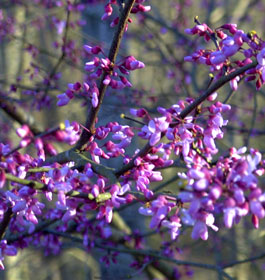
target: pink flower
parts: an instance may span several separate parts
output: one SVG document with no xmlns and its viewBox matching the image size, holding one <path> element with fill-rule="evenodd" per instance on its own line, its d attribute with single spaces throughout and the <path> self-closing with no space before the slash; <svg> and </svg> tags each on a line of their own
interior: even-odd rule
<svg viewBox="0 0 265 280">
<path fill-rule="evenodd" d="M 95 109 L 98 105 L 98 97 L 97 92 L 94 91 L 92 94 L 92 105 Z"/>
<path fill-rule="evenodd" d="M 149 142 L 151 146 L 153 146 L 157 144 L 160 141 L 162 132 L 166 131 L 169 126 L 169 122 L 168 122 L 166 117 L 159 117 L 161 118 L 156 118 L 150 121 L 149 122 L 148 126 L 144 126 L 139 134 L 139 136 L 143 137 L 145 139 L 149 139 Z"/>
<path fill-rule="evenodd" d="M 83 47 L 86 52 L 91 55 L 93 54 L 96 55 L 102 51 L 100 47 L 98 46 L 96 46 L 92 47 L 88 45 L 84 45 Z"/>
<path fill-rule="evenodd" d="M 207 226 L 211 227 L 214 231 L 218 231 L 218 227 L 214 225 L 214 220 L 215 220 L 213 215 L 209 213 L 208 213 L 203 216 L 203 220 L 197 220 L 193 228 L 192 234 L 192 238 L 196 240 L 196 239 L 200 238 L 204 240 L 207 240 L 208 238 L 208 231 Z"/>
<path fill-rule="evenodd" d="M 0 188 L 3 188 L 5 184 L 6 178 L 5 173 L 3 169 L 0 169 Z"/>
<path fill-rule="evenodd" d="M 158 226 L 161 222 L 166 216 L 170 210 L 171 209 L 167 206 L 162 206 L 162 207 L 158 209 L 158 210 L 152 218 L 150 223 L 150 227 L 151 229 L 153 228 L 157 228 Z"/>
<path fill-rule="evenodd" d="M 128 56 L 125 60 L 123 65 L 124 65 L 126 69 L 131 70 L 140 69 L 145 67 L 144 63 L 135 59 L 133 56 Z"/>
<path fill-rule="evenodd" d="M 210 60 L 213 65 L 218 65 L 226 61 L 226 57 L 223 53 L 222 51 L 214 51 L 216 52 L 212 52 L 210 56 Z"/>
<path fill-rule="evenodd" d="M 60 100 L 57 101 L 57 106 L 64 106 L 68 104 L 70 100 L 70 99 L 66 93 L 64 93 L 59 95 L 56 97 Z"/>
<path fill-rule="evenodd" d="M 199 238 L 204 239 L 202 240 L 207 240 L 208 238 L 208 230 L 206 224 L 204 222 L 197 220 L 199 221 L 196 221 L 195 225 L 194 225 L 191 237 L 196 240 Z"/>
<path fill-rule="evenodd" d="M 260 66 L 265 66 L 265 48 L 264 48 L 258 53 L 257 58 L 257 60 Z"/>
<path fill-rule="evenodd" d="M 17 135 L 22 138 L 26 138 L 24 137 L 29 136 L 31 135 L 30 129 L 28 125 L 22 125 L 21 127 L 16 130 Z"/>
</svg>

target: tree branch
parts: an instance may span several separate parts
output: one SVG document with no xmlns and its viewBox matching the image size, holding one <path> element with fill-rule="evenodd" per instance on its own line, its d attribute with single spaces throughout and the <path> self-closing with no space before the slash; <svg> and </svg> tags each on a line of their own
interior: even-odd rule
<svg viewBox="0 0 265 280">
<path fill-rule="evenodd" d="M 128 248 L 114 247 L 100 244 L 99 242 L 95 242 L 95 247 L 110 251 L 115 251 L 121 253 L 129 254 L 137 256 L 148 256 L 158 260 L 163 260 L 168 262 L 173 263 L 176 265 L 186 265 L 194 267 L 203 268 L 203 269 L 212 270 L 216 271 L 221 274 L 228 279 L 234 279 L 224 271 L 223 272 L 223 268 L 216 265 L 202 263 L 194 262 L 190 261 L 178 260 L 161 255 L 161 253 L 157 251 L 153 250 L 140 250 Z M 83 239 L 69 234 L 68 233 L 58 232 L 54 230 L 48 230 L 50 229 L 44 231 L 46 231 L 46 232 L 66 238 L 78 243 L 82 243 L 83 245 Z"/>
<path fill-rule="evenodd" d="M 235 261 L 228 264 L 222 266 L 223 270 L 224 269 L 235 266 L 241 264 L 247 263 L 248 262 L 252 262 L 260 259 L 265 258 L 265 252 L 264 252 L 259 255 L 253 257 L 238 261 Z"/>
<path fill-rule="evenodd" d="M 103 83 L 103 82 L 107 75 L 108 74 L 104 71 L 101 77 L 100 82 L 99 89 L 98 106 L 95 108 L 91 106 L 86 122 L 85 127 L 86 125 L 87 130 L 84 129 L 78 142 L 76 145 L 75 149 L 83 150 L 90 138 L 94 134 L 95 128 L 95 122 L 96 124 L 98 114 L 104 98 L 105 92 L 108 86 Z M 123 35 L 124 34 L 131 10 L 136 0 L 131 0 L 127 2 L 127 3 L 121 14 L 119 22 L 118 28 L 114 36 L 108 57 L 111 63 L 114 64 L 117 56 Z"/>
</svg>

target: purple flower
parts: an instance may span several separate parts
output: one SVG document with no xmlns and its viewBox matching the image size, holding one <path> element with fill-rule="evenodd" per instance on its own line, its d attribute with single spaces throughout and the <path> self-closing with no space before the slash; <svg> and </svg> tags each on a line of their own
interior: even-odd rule
<svg viewBox="0 0 265 280">
<path fill-rule="evenodd" d="M 98 105 L 98 97 L 97 92 L 94 91 L 92 94 L 92 105 L 95 109 Z"/>
<path fill-rule="evenodd" d="M 255 201 L 251 201 L 250 204 L 250 208 L 251 212 L 259 218 L 259 219 L 263 219 L 265 216 L 265 211 L 264 207 L 261 203 L 260 201 L 256 200 Z"/>
<path fill-rule="evenodd" d="M 169 126 L 169 122 L 168 122 L 166 117 L 159 117 L 161 118 L 157 118 L 150 120 L 148 126 L 143 126 L 141 133 L 138 134 L 145 139 L 149 139 L 149 142 L 151 146 L 154 146 L 160 141 L 161 137 L 161 132 L 162 132 L 166 131 Z"/>
<path fill-rule="evenodd" d="M 137 60 L 132 56 L 128 56 L 125 60 L 123 65 L 124 65 L 125 68 L 129 70 L 133 70 L 140 69 L 145 67 L 145 64 L 142 62 Z"/>
<path fill-rule="evenodd" d="M 94 61 L 90 61 L 89 63 L 88 61 L 85 65 L 85 70 L 89 72 L 93 72 L 95 70 L 96 66 Z"/>
<path fill-rule="evenodd" d="M 107 206 L 106 209 L 106 213 L 105 218 L 106 216 L 106 222 L 109 223 L 112 221 L 113 214 L 112 207 Z"/>
<path fill-rule="evenodd" d="M 0 169 L 0 188 L 3 188 L 5 184 L 6 178 L 5 173 L 3 169 Z"/>
<path fill-rule="evenodd" d="M 0 269 L 3 270 L 4 270 L 4 266 L 3 262 L 4 258 L 4 255 L 10 256 L 14 256 L 17 255 L 17 250 L 14 246 L 10 245 L 7 245 L 7 241 L 5 240 L 1 240 L 0 245 Z"/>
<path fill-rule="evenodd" d="M 68 104 L 70 100 L 70 99 L 66 93 L 64 93 L 59 95 L 56 97 L 60 100 L 57 101 L 57 106 L 64 106 Z"/>
<path fill-rule="evenodd" d="M 62 218 L 62 221 L 66 223 L 67 222 L 72 219 L 76 216 L 76 209 L 68 209 L 65 213 Z"/>
<path fill-rule="evenodd" d="M 198 191 L 203 191 L 207 189 L 209 185 L 209 183 L 207 179 L 201 179 L 197 181 L 196 181 L 193 186 L 194 189 Z"/>
<path fill-rule="evenodd" d="M 196 240 L 196 239 L 200 238 L 204 240 L 207 240 L 208 238 L 208 231 L 207 226 L 211 227 L 214 231 L 218 231 L 218 227 L 214 225 L 214 220 L 215 220 L 213 215 L 209 213 L 208 213 L 204 215 L 203 220 L 197 220 L 193 228 L 192 234 L 192 238 Z"/>
<path fill-rule="evenodd" d="M 225 225 L 227 228 L 231 228 L 234 222 L 234 220 L 236 216 L 236 209 L 233 207 L 228 208 L 224 209 L 224 221 Z"/>
<path fill-rule="evenodd" d="M 80 130 L 79 124 L 75 122 L 70 123 L 67 119 L 64 124 L 61 124 L 61 129 L 62 129 L 59 134 L 57 132 L 56 137 L 59 141 L 62 141 L 67 143 L 70 145 L 72 145 L 76 143 L 79 139 L 81 131 Z"/>
<path fill-rule="evenodd" d="M 223 53 L 222 51 L 214 51 L 216 52 L 212 52 L 210 56 L 210 60 L 213 65 L 217 65 L 221 64 L 226 61 L 226 57 Z"/>
<path fill-rule="evenodd" d="M 230 84 L 231 89 L 235 91 L 238 89 L 238 83 L 240 79 L 240 78 L 238 75 L 237 77 L 233 79 L 229 82 Z"/>
<path fill-rule="evenodd" d="M 99 46 L 96 46 L 92 47 L 88 45 L 84 45 L 83 47 L 86 52 L 91 55 L 93 54 L 95 55 L 99 54 L 102 50 L 101 49 Z"/>
<path fill-rule="evenodd" d="M 28 125 L 22 125 L 21 127 L 16 130 L 17 135 L 22 138 L 24 138 L 28 136 L 31 136 L 31 133 L 30 129 Z"/>
<path fill-rule="evenodd" d="M 194 226 L 193 229 L 191 237 L 196 240 L 199 238 L 204 239 L 202 240 L 207 240 L 208 238 L 208 230 L 206 224 L 204 222 L 197 220 L 199 221 L 196 221 Z"/>
<path fill-rule="evenodd" d="M 263 67 L 264 65 L 265 67 L 265 48 L 264 48 L 258 53 L 257 58 L 258 64 Z"/>
<path fill-rule="evenodd" d="M 170 229 L 171 239 L 174 240 L 178 237 L 180 230 L 179 230 L 182 225 L 181 224 L 179 221 L 173 221 L 163 220 L 161 224 L 161 225 Z"/>
</svg>

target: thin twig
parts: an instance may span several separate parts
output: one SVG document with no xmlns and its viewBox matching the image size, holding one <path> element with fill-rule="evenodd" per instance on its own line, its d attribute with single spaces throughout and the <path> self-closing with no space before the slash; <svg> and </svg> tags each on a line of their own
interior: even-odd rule
<svg viewBox="0 0 265 280">
<path fill-rule="evenodd" d="M 256 121 L 257 115 L 257 106 L 258 108 L 257 99 L 257 95 L 258 94 L 254 93 L 253 100 L 253 111 L 252 116 L 251 123 L 248 135 L 247 136 L 246 142 L 245 145 L 246 147 L 250 147 L 249 146 L 251 135 L 254 129 Z"/>
<path fill-rule="evenodd" d="M 15 106 L 12 101 L 7 100 L 4 96 L 0 95 L 0 97 L 1 109 L 6 112 L 6 114 L 10 116 L 11 117 L 21 125 L 26 124 L 28 125 L 33 133 L 33 134 L 37 134 L 41 133 L 41 130 L 32 116 L 30 116 L 27 114 L 25 114 L 25 110 L 19 106 Z"/>
<path fill-rule="evenodd" d="M 213 270 L 218 272 L 228 279 L 234 279 L 229 275 L 223 271 L 223 268 L 215 265 L 195 262 L 190 261 L 178 260 L 161 255 L 161 253 L 157 251 L 153 250 L 140 250 L 128 248 L 118 247 L 114 247 L 100 244 L 99 242 L 95 242 L 95 247 L 110 251 L 115 251 L 121 253 L 129 254 L 137 256 L 144 256 L 144 257 L 148 256 L 158 260 L 162 260 L 173 263 L 177 265 L 187 265 L 189 266 L 201 268 L 209 270 Z M 78 243 L 83 243 L 83 239 L 75 236 L 70 235 L 70 234 L 47 229 L 46 232 L 52 234 L 60 236 L 71 240 Z"/>
<path fill-rule="evenodd" d="M 64 60 L 66 54 L 65 50 L 67 42 L 68 32 L 69 29 L 70 17 L 71 12 L 68 8 L 67 10 L 66 23 L 63 37 L 62 38 L 63 41 L 62 50 L 61 56 L 59 58 L 57 62 L 51 71 L 48 76 L 49 77 L 47 78 L 52 80 L 57 71 Z M 47 95 L 49 86 L 50 83 L 48 81 L 45 91 L 44 96 Z"/>
<path fill-rule="evenodd" d="M 10 206 L 5 213 L 2 221 L 0 225 L 0 239 L 1 241 L 3 237 L 7 228 L 12 217 L 14 213 L 13 214 L 12 209 Z"/>
<path fill-rule="evenodd" d="M 245 259 L 244 260 L 236 261 L 230 263 L 222 266 L 223 269 L 229 268 L 234 266 L 246 263 L 251 262 L 265 258 L 265 252 L 264 252 L 259 255 Z"/>
<path fill-rule="evenodd" d="M 34 180 L 22 179 L 10 174 L 5 174 L 6 178 L 6 180 L 20 184 L 25 186 L 25 185 L 30 187 L 36 190 L 49 191 L 48 185 L 39 182 Z M 66 193 L 66 196 L 69 196 L 79 198 L 88 199 L 88 194 L 72 190 Z M 57 193 L 57 190 L 53 190 L 53 193 Z"/>
</svg>

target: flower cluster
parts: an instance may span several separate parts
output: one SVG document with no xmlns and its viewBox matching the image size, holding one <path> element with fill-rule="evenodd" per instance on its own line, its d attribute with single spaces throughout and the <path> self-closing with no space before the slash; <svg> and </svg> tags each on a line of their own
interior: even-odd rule
<svg viewBox="0 0 265 280">
<path fill-rule="evenodd" d="M 149 140 L 150 145 L 155 147 L 150 152 L 163 154 L 163 160 L 150 155 L 135 163 L 136 166 L 148 166 L 147 162 L 151 160 L 154 167 L 167 166 L 173 163 L 168 159 L 173 150 L 176 155 L 182 154 L 188 168 L 188 172 L 179 175 L 182 179 L 187 181 L 184 191 L 179 192 L 178 198 L 182 203 L 189 204 L 189 208 L 177 211 L 176 215 L 170 216 L 171 209 L 177 206 L 178 201 L 168 198 L 174 201 L 170 203 L 166 196 L 160 197 L 159 201 L 163 201 L 163 206 L 156 207 L 157 200 L 151 202 L 147 208 L 141 207 L 139 210 L 141 214 L 153 216 L 149 227 L 168 226 L 171 230 L 171 236 L 177 237 L 182 223 L 194 226 L 192 236 L 195 240 L 200 237 L 205 240 L 208 238 L 207 226 L 217 231 L 218 227 L 214 223 L 216 215 L 223 211 L 225 227 L 230 227 L 242 217 L 248 214 L 252 214 L 254 226 L 258 227 L 258 220 L 264 217 L 265 211 L 264 197 L 265 193 L 257 186 L 257 176 L 263 175 L 265 166 L 262 166 L 261 155 L 258 151 L 251 150 L 251 155 L 241 156 L 246 151 L 245 147 L 239 150 L 231 149 L 230 157 L 221 157 L 215 165 L 211 164 L 212 156 L 218 152 L 214 141 L 223 137 L 222 126 L 227 124 L 221 114 L 227 112 L 231 107 L 218 101 L 207 107 L 201 108 L 202 113 L 211 113 L 206 115 L 207 121 L 206 126 L 201 126 L 198 121 L 194 124 L 195 117 L 188 116 L 181 121 L 178 116 L 185 107 L 185 103 L 193 102 L 189 99 L 185 101 L 180 101 L 169 109 L 159 108 L 159 112 L 165 116 L 151 119 L 138 135 L 143 138 Z M 137 190 L 141 191 L 147 199 L 151 199 L 154 194 L 148 189 L 149 183 L 148 177 L 146 173 L 144 177 L 139 176 L 136 185 Z M 146 114 L 143 109 L 131 111 L 134 116 L 145 118 Z M 166 144 L 158 144 L 162 137 L 162 133 L 170 142 Z M 209 100 L 213 101 L 217 96 L 216 92 Z"/>
<path fill-rule="evenodd" d="M 100 44 L 85 45 L 82 50 L 69 36 L 69 30 L 81 26 L 85 22 L 69 15 L 73 12 L 79 13 L 96 1 L 67 1 L 33 0 L 34 4 L 50 9 L 61 6 L 68 16 L 62 19 L 53 14 L 46 16 L 57 37 L 53 43 L 53 48 L 61 54 L 53 68 L 46 72 L 36 62 L 43 50 L 25 41 L 25 51 L 31 54 L 33 60 L 25 72 L 33 86 L 24 85 L 22 77 L 16 77 L 16 82 L 10 86 L 10 90 L 1 94 L 2 110 L 22 125 L 16 130 L 19 144 L 15 147 L 0 142 L 0 266 L 4 270 L 3 257 L 17 255 L 17 248 L 24 248 L 32 245 L 45 248 L 45 254 L 58 254 L 62 246 L 62 235 L 72 238 L 82 237 L 83 246 L 88 250 L 97 246 L 128 244 L 133 241 L 137 250 L 145 249 L 144 235 L 137 231 L 117 239 L 112 232 L 111 224 L 115 211 L 121 207 L 128 207 L 132 202 L 139 203 L 139 213 L 150 217 L 149 228 L 154 232 L 166 227 L 172 240 L 177 240 L 185 226 L 192 228 L 191 238 L 207 240 L 209 228 L 216 231 L 223 227 L 230 228 L 246 216 L 251 216 L 254 227 L 258 229 L 260 220 L 265 218 L 265 192 L 259 184 L 259 177 L 265 174 L 265 165 L 260 151 L 250 148 L 230 148 L 228 152 L 221 155 L 219 142 L 224 136 L 223 128 L 228 125 L 227 112 L 231 113 L 231 106 L 218 100 L 218 82 L 224 77 L 234 91 L 241 80 L 249 81 L 256 80 L 256 88 L 265 83 L 265 42 L 253 31 L 246 34 L 234 24 L 224 24 L 214 30 L 196 20 L 196 26 L 185 31 L 189 34 L 197 35 L 214 42 L 215 49 L 199 49 L 184 59 L 190 62 L 206 65 L 216 74 L 212 82 L 217 85 L 213 91 L 210 86 L 197 99 L 191 94 L 169 106 L 162 105 L 157 108 L 158 114 L 154 115 L 146 108 L 129 109 L 133 118 L 121 116 L 136 122 L 137 126 L 127 125 L 126 120 L 101 122 L 98 114 L 107 87 L 119 91 L 133 87 L 127 76 L 133 71 L 144 68 L 145 64 L 131 55 L 116 60 L 122 35 L 132 20 L 126 18 L 137 13 L 139 22 L 144 22 L 142 13 L 151 10 L 150 6 L 143 6 L 144 0 L 129 1 L 106 0 L 102 20 L 110 19 L 115 6 L 119 8 L 119 16 L 110 21 L 112 27 L 120 23 L 121 28 L 117 28 L 118 42 L 113 41 L 108 56 Z M 50 106 L 54 96 L 50 91 L 59 90 L 59 81 L 62 75 L 58 70 L 63 62 L 73 65 L 83 58 L 87 61 L 84 67 L 84 80 L 68 84 L 67 90 L 57 96 L 57 106 L 67 105 L 72 99 L 81 97 L 90 110 L 84 127 L 76 121 L 66 121 L 55 127 L 44 130 L 37 129 L 25 118 L 20 118 L 20 113 L 15 109 L 24 109 L 24 102 L 31 100 L 30 108 L 39 109 Z M 154 190 L 151 183 L 163 181 L 167 173 L 163 170 L 179 165 L 183 168 L 171 191 L 163 192 L 161 185 Z M 0 10 L 0 40 L 14 32 L 14 21 Z M 169 247 L 176 243 L 163 240 L 166 234 L 161 234 L 164 256 L 175 258 L 175 251 Z M 107 265 L 117 261 L 117 252 L 109 252 L 100 259 Z M 151 256 L 146 256 L 143 262 L 137 261 L 131 265 L 140 269 L 142 264 L 154 263 Z M 40 29 L 45 21 L 38 18 L 31 24 Z M 24 100 L 16 102 L 20 88 Z M 9 103 L 9 99 L 20 105 L 14 109 Z M 59 155 L 55 147 L 58 143 L 63 150 Z M 174 71 L 168 70 L 168 76 L 175 79 Z M 131 11 L 125 8 L 125 3 L 133 5 Z M 13 0 L 14 3 L 24 5 L 23 0 Z M 174 270 L 175 278 L 180 277 L 180 271 Z M 242 69 L 241 75 L 233 76 L 234 72 Z M 181 4 L 177 4 L 176 8 L 179 12 Z M 184 1 L 185 5 L 189 6 L 189 1 Z M 139 147 L 144 141 L 145 147 Z"/>
<path fill-rule="evenodd" d="M 227 228 L 231 228 L 234 224 L 239 222 L 241 218 L 248 215 L 252 215 L 252 221 L 255 228 L 259 227 L 259 220 L 264 218 L 265 214 L 265 193 L 262 189 L 258 187 L 258 177 L 265 173 L 264 165 L 261 160 L 261 154 L 255 150 L 251 150 L 249 155 L 245 155 L 246 148 L 242 148 L 238 150 L 231 148 L 229 157 L 221 157 L 214 166 L 209 165 L 199 157 L 194 157 L 194 162 L 189 169 L 187 173 L 180 173 L 179 177 L 186 182 L 183 190 L 179 192 L 177 199 L 170 196 L 160 196 L 144 207 L 139 207 L 139 212 L 144 215 L 151 216 L 150 228 L 169 227 L 172 239 L 176 239 L 180 232 L 180 227 L 184 224 L 193 227 L 191 238 L 196 239 L 200 238 L 204 240 L 208 240 L 208 227 L 212 228 L 214 231 L 218 231 L 218 226 L 214 224 L 216 216 L 223 215 L 224 224 Z M 183 208 L 178 205 L 186 205 Z"/>
<path fill-rule="evenodd" d="M 200 49 L 195 52 L 190 56 L 184 57 L 185 61 L 194 62 L 207 65 L 209 66 L 211 72 L 217 72 L 215 79 L 219 78 L 225 74 L 228 74 L 234 71 L 238 68 L 253 62 L 253 58 L 257 58 L 258 64 L 256 67 L 249 70 L 243 75 L 243 74 L 236 77 L 230 81 L 230 85 L 233 90 L 237 90 L 239 81 L 244 75 L 246 76 L 245 80 L 249 81 L 257 79 L 256 84 L 257 90 L 265 83 L 264 74 L 264 63 L 263 59 L 265 42 L 260 38 L 258 36 L 254 30 L 246 34 L 243 30 L 238 29 L 236 24 L 225 24 L 213 30 L 205 24 L 198 24 L 190 29 L 186 29 L 187 34 L 197 34 L 205 38 L 206 41 L 213 40 L 216 46 L 216 50 Z M 234 58 L 237 53 L 243 54 L 243 59 L 239 60 L 238 57 Z"/>
<path fill-rule="evenodd" d="M 83 87 L 78 81 L 74 84 L 69 84 L 68 89 L 65 93 L 58 95 L 58 99 L 57 105 L 62 106 L 67 105 L 72 98 L 78 93 L 86 97 L 91 99 L 92 105 L 95 109 L 98 105 L 99 89 L 96 83 L 96 79 L 97 81 L 104 73 L 104 78 L 103 83 L 105 86 L 109 86 L 113 89 L 121 90 L 126 87 L 132 87 L 132 85 L 124 75 L 129 75 L 130 71 L 138 69 L 144 68 L 145 66 L 143 62 L 137 60 L 132 56 L 127 57 L 117 64 L 113 64 L 107 57 L 103 58 L 96 56 L 101 53 L 104 54 L 100 46 L 96 46 L 92 47 L 85 44 L 84 49 L 87 54 L 94 57 L 93 59 L 85 64 L 85 70 L 90 73 L 86 82 L 83 83 Z"/>
<path fill-rule="evenodd" d="M 110 60 L 107 55 L 105 55 L 101 47 L 96 45 L 97 46 L 84 45 L 84 50 L 86 55 L 93 59 L 86 63 L 84 68 L 89 74 L 87 79 L 83 86 L 78 82 L 74 84 L 69 84 L 68 89 L 65 93 L 58 95 L 59 99 L 57 103 L 58 106 L 62 106 L 67 105 L 70 100 L 74 97 L 74 93 L 80 92 L 87 97 L 91 99 L 92 106 L 95 108 L 98 107 L 99 99 L 99 89 L 96 82 L 103 74 L 104 76 L 103 84 L 106 86 L 110 86 L 113 90 L 114 89 L 120 90 L 126 87 L 132 87 L 132 85 L 126 77 L 132 71 L 138 69 L 144 68 L 145 66 L 143 62 L 136 60 L 132 55 L 122 59 L 119 63 L 115 63 Z M 104 20 L 111 16 L 113 10 L 111 5 L 116 4 L 116 5 L 120 4 L 122 6 L 121 2 L 116 3 L 116 0 L 110 0 L 108 4 L 105 7 L 105 12 L 101 19 Z M 145 12 L 150 10 L 149 6 L 145 7 L 141 4 L 144 0 L 137 0 L 135 5 L 131 11 L 131 13 Z M 110 26 L 115 26 L 119 21 L 119 17 L 116 17 Z M 102 55 L 103 57 L 98 56 Z"/>
<path fill-rule="evenodd" d="M 33 143 L 37 151 L 37 155 L 40 162 L 44 162 L 46 158 L 46 154 L 51 155 L 56 155 L 57 153 L 53 142 L 61 142 L 66 143 L 70 145 L 74 145 L 78 141 L 80 137 L 81 131 L 79 124 L 75 122 L 70 123 L 67 119 L 65 123 L 61 123 L 60 126 L 53 129 L 48 130 L 40 135 L 35 135 L 30 129 L 28 125 L 23 125 L 16 130 L 17 134 L 21 139 L 18 148 L 24 148 Z"/>
<path fill-rule="evenodd" d="M 192 159 L 196 154 L 195 150 L 197 149 L 208 158 L 211 159 L 211 155 L 216 154 L 218 151 L 215 144 L 215 139 L 219 139 L 223 138 L 223 133 L 221 129 L 223 126 L 227 125 L 228 121 L 223 119 L 221 113 L 227 112 L 231 107 L 218 101 L 207 107 L 202 107 L 199 121 L 196 116 L 188 116 L 182 119 L 178 116 L 185 107 L 193 102 L 193 99 L 189 98 L 185 100 L 181 100 L 176 104 L 172 105 L 168 110 L 159 106 L 158 110 L 163 116 L 163 117 L 151 119 L 147 125 L 143 126 L 142 130 L 137 134 L 144 139 L 148 139 L 151 146 L 155 146 L 160 140 L 163 134 L 171 142 L 158 146 L 163 149 L 162 153 L 169 149 L 175 152 L 176 155 L 182 154 L 183 157 L 186 162 L 192 162 Z M 133 115 L 144 118 L 146 115 L 140 113 L 142 109 L 137 110 L 139 111 L 132 111 Z M 205 115 L 205 119 L 207 119 L 207 124 L 200 125 L 203 115 Z M 217 96 L 216 92 L 210 100 L 214 101 Z"/>
<path fill-rule="evenodd" d="M 208 236 L 207 225 L 215 230 L 219 230 L 214 224 L 214 214 L 223 214 L 224 224 L 227 228 L 231 228 L 234 223 L 238 223 L 242 217 L 250 214 L 254 225 L 257 229 L 259 219 L 264 218 L 265 212 L 265 207 L 264 200 L 265 194 L 257 185 L 258 181 L 257 176 L 264 175 L 264 165 L 262 168 L 261 154 L 255 150 L 251 150 L 249 155 L 244 155 L 246 148 L 242 148 L 238 150 L 231 148 L 229 157 L 221 157 L 217 162 L 215 166 L 207 166 L 201 162 L 195 163 L 186 174 L 180 174 L 181 178 L 187 180 L 187 184 L 184 191 L 180 192 L 178 196 L 183 203 L 188 203 L 189 207 L 183 211 L 185 219 L 191 224 L 194 225 L 192 237 L 196 239 L 200 237 L 206 240 Z"/>
<path fill-rule="evenodd" d="M 14 256 L 17 255 L 17 251 L 16 247 L 15 247 L 12 245 L 8 245 L 6 241 L 7 240 L 1 240 L 0 245 L 0 269 L 3 270 L 4 270 L 4 266 L 3 262 L 4 258 L 4 255 L 10 256 Z"/>
<path fill-rule="evenodd" d="M 113 13 L 113 9 L 112 5 L 118 5 L 120 9 L 123 9 L 124 7 L 124 1 L 122 0 L 109 0 L 108 4 L 105 5 L 104 9 L 104 13 L 101 19 L 104 20 L 108 19 L 112 14 Z M 131 11 L 132 14 L 135 14 L 141 12 L 147 12 L 151 10 L 151 6 L 145 6 L 141 4 L 145 2 L 145 0 L 136 0 L 136 2 Z M 113 19 L 110 25 L 111 27 L 115 27 L 119 22 L 119 16 Z M 130 22 L 133 20 L 129 19 L 129 23 Z"/>
</svg>

